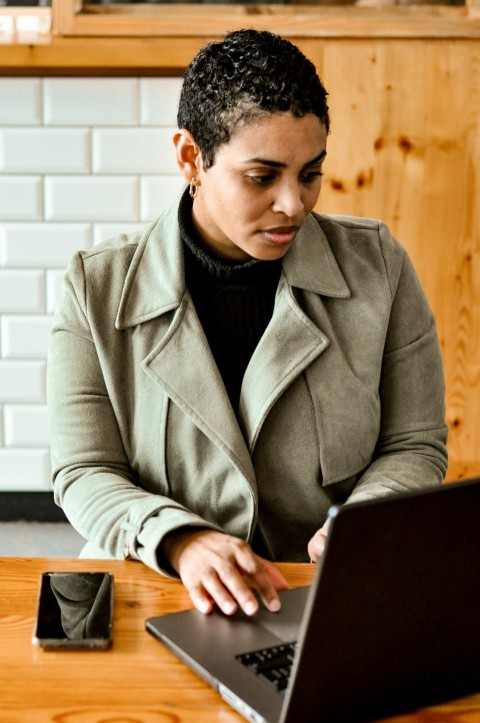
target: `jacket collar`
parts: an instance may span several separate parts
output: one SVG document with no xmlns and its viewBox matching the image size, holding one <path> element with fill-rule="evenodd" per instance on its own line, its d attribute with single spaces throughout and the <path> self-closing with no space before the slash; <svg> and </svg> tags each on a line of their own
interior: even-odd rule
<svg viewBox="0 0 480 723">
<path fill-rule="evenodd" d="M 147 228 L 139 243 L 126 276 L 115 323 L 116 329 L 124 329 L 157 317 L 179 306 L 185 293 L 184 262 L 182 243 L 178 226 L 178 203 L 172 205 Z"/>
<path fill-rule="evenodd" d="M 283 262 L 283 269 L 290 287 L 295 287 L 321 295 L 339 298 L 349 298 L 351 294 L 326 237 L 321 227 L 321 216 L 316 214 L 310 214 L 305 221 L 293 245 L 286 255 Z"/>
<path fill-rule="evenodd" d="M 178 202 L 172 205 L 155 221 L 148 227 L 136 250 L 126 277 L 115 324 L 117 329 L 123 329 L 144 322 L 161 315 L 179 306 L 185 292 L 183 246 L 178 227 Z M 283 270 L 289 285 L 322 295 L 340 298 L 349 298 L 350 292 L 319 222 L 322 216 L 310 214 L 305 221 L 292 247 L 283 260 Z"/>
</svg>

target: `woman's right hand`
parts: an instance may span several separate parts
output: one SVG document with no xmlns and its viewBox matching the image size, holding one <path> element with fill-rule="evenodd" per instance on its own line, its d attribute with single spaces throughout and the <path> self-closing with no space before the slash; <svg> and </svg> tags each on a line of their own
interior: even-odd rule
<svg viewBox="0 0 480 723">
<path fill-rule="evenodd" d="M 235 613 L 239 606 L 249 616 L 253 615 L 260 609 L 255 590 L 269 611 L 275 612 L 280 609 L 280 602 L 277 591 L 288 588 L 288 583 L 274 564 L 256 555 L 247 543 L 240 539 L 217 531 L 189 527 L 174 531 L 167 535 L 162 545 L 163 553 L 178 574 L 189 593 L 194 606 L 201 612 L 207 614 L 211 612 L 215 603 L 226 616 Z"/>
</svg>

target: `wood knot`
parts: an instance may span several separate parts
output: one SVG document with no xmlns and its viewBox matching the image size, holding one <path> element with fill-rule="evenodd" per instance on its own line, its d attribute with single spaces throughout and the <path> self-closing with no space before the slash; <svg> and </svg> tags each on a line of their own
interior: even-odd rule
<svg viewBox="0 0 480 723">
<path fill-rule="evenodd" d="M 356 187 L 361 190 L 363 187 L 371 185 L 373 178 L 373 170 L 370 170 L 368 174 L 365 174 L 362 172 L 359 173 L 356 179 Z"/>
<path fill-rule="evenodd" d="M 339 180 L 335 179 L 331 179 L 331 186 L 335 191 L 344 192 L 346 190 L 343 182 Z"/>
<path fill-rule="evenodd" d="M 398 144 L 401 150 L 406 154 L 412 151 L 413 147 L 413 145 L 410 140 L 406 137 L 402 135 L 399 139 Z"/>
</svg>

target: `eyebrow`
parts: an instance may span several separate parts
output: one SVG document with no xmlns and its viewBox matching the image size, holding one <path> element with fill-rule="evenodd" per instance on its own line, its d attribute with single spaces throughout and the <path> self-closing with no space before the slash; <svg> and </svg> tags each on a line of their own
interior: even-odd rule
<svg viewBox="0 0 480 723">
<path fill-rule="evenodd" d="M 270 167 L 279 168 L 285 168 L 286 164 L 284 163 L 258 157 L 253 158 L 249 159 L 244 163 L 259 163 Z M 324 160 L 327 154 L 326 150 L 323 150 L 320 154 L 311 160 L 306 163 L 302 168 L 306 168 L 320 162 Z"/>
</svg>

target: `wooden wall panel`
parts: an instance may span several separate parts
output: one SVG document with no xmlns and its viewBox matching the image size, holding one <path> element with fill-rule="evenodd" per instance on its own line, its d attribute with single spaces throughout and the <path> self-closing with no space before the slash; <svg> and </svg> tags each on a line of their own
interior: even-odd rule
<svg viewBox="0 0 480 723">
<path fill-rule="evenodd" d="M 394 234 L 410 253 L 436 316 L 446 372 L 450 464 L 448 478 L 469 477 L 480 473 L 480 42 L 473 40 L 355 40 L 320 41 L 304 49 L 316 64 L 330 94 L 332 129 L 328 142 L 324 184 L 317 209 L 325 212 L 377 217 L 387 222 Z"/>
</svg>

